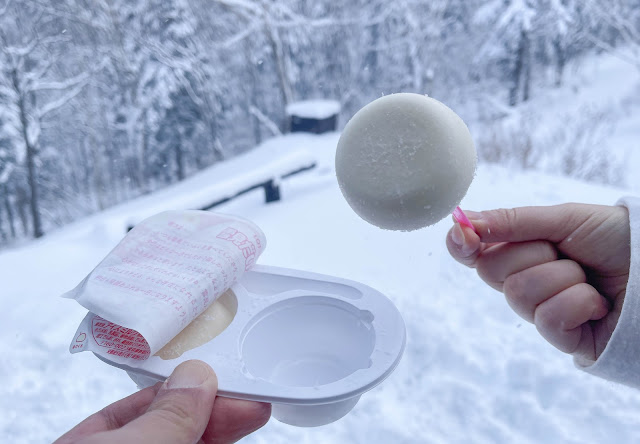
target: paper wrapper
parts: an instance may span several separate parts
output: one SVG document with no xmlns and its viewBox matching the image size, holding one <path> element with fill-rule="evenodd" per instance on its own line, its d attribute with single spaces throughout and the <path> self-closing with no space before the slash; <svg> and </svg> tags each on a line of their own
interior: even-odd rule
<svg viewBox="0 0 640 444">
<path fill-rule="evenodd" d="M 202 211 L 172 211 L 156 215 L 138 224 L 77 287 L 63 296 L 76 300 L 90 311 L 79 326 L 70 346 L 71 353 L 89 350 L 117 363 L 133 366 L 157 352 L 240 278 L 245 271 L 252 267 L 265 248 L 266 240 L 262 231 L 253 223 L 239 218 Z"/>
</svg>

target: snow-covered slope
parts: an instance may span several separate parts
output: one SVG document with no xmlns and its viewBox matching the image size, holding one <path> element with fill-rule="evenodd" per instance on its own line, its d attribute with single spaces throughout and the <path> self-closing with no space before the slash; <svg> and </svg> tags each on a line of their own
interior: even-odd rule
<svg viewBox="0 0 640 444">
<path fill-rule="evenodd" d="M 554 89 L 547 85 L 534 87 L 530 100 L 512 108 L 498 102 L 491 96 L 487 96 L 473 105 L 469 103 L 454 108 L 468 123 L 482 157 L 520 168 L 524 165 L 530 169 L 579 178 L 602 183 L 619 184 L 640 194 L 640 177 L 636 172 L 640 163 L 640 69 L 611 54 L 590 54 L 572 61 L 567 68 L 563 85 Z"/>
<path fill-rule="evenodd" d="M 252 219 L 265 231 L 269 244 L 259 263 L 302 269 L 349 278 L 376 288 L 393 300 L 403 314 L 409 332 L 406 354 L 392 377 L 363 397 L 352 413 L 334 424 L 316 429 L 298 429 L 273 421 L 245 441 L 249 443 L 576 443 L 634 443 L 640 426 L 640 392 L 588 376 L 575 369 L 570 358 L 554 349 L 538 336 L 535 328 L 512 313 L 501 294 L 485 286 L 473 272 L 457 264 L 447 254 L 443 239 L 451 223 L 449 219 L 429 228 L 410 233 L 382 231 L 363 222 L 348 208 L 337 186 L 332 166 L 337 133 L 319 136 L 299 135 L 270 142 L 280 154 L 303 145 L 319 159 L 318 169 L 283 182 L 281 202 L 265 205 L 261 189 L 216 209 Z M 3 307 L 0 324 L 0 443 L 47 443 L 91 413 L 135 390 L 134 385 L 123 373 L 98 361 L 89 352 L 71 356 L 66 347 L 85 311 L 73 301 L 57 297 L 77 284 L 123 236 L 123 223 L 134 209 L 139 212 L 145 201 L 134 201 L 79 221 L 40 240 L 0 254 L 0 297 Z M 638 73 L 607 55 L 587 61 L 564 88 L 535 98 L 528 107 L 543 115 L 536 123 L 536 134 L 553 131 L 592 106 L 614 112 L 617 119 L 608 147 L 625 157 L 631 192 L 640 192 L 637 170 L 640 160 L 638 115 L 640 108 Z M 527 205 L 545 205 L 572 201 L 612 204 L 627 191 L 531 172 L 525 173 L 496 166 L 482 165 L 461 207 L 474 210 Z M 188 184 L 163 197 L 177 199 L 191 191 Z M 475 137 L 488 129 L 471 124 Z"/>
<path fill-rule="evenodd" d="M 632 442 L 640 425 L 640 393 L 602 381 L 577 371 L 569 358 L 542 341 L 533 327 L 512 314 L 500 294 L 483 285 L 473 272 L 456 264 L 447 254 L 443 240 L 451 221 L 446 220 L 430 228 L 410 233 L 382 231 L 362 222 L 342 200 L 331 166 L 337 134 L 310 137 L 309 143 L 322 161 L 319 170 L 290 179 L 283 184 L 283 201 L 265 206 L 259 190 L 219 209 L 253 219 L 267 234 L 268 246 L 260 263 L 303 269 L 355 279 L 380 290 L 395 302 L 406 320 L 408 335 L 407 351 L 398 369 L 387 381 L 364 396 L 351 414 L 330 426 L 302 430 L 273 421 L 246 442 L 265 443 L 357 442 L 362 443 L 447 443 Z M 3 382 L 0 388 L 0 435 L 6 443 L 48 442 L 92 412 L 136 389 L 124 373 L 99 362 L 89 353 L 71 356 L 66 347 L 85 311 L 73 301 L 60 299 L 58 295 L 75 285 L 118 241 L 122 233 L 95 217 L 29 245 L 0 255 L 0 277 L 4 310 L 0 327 L 0 374 Z M 462 206 L 469 209 L 576 201 L 611 204 L 624 192 L 620 190 L 598 187 L 570 180 L 531 173 L 513 173 L 499 167 L 482 166 Z"/>
</svg>

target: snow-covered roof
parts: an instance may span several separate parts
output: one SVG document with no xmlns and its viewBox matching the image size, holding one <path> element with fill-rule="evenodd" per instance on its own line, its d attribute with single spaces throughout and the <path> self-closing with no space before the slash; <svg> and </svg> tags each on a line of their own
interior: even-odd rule
<svg viewBox="0 0 640 444">
<path fill-rule="evenodd" d="M 334 100 L 325 100 L 319 99 L 317 100 L 311 100 L 294 102 L 286 106 L 286 114 L 289 116 L 295 116 L 303 118 L 318 119 L 325 119 L 339 113 L 341 108 L 340 103 Z"/>
</svg>

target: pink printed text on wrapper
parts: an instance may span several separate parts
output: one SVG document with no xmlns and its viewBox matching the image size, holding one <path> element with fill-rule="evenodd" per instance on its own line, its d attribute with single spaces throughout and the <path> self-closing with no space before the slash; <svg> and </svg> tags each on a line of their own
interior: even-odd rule
<svg viewBox="0 0 640 444">
<path fill-rule="evenodd" d="M 83 282 L 68 295 L 91 311 L 82 323 L 76 334 L 76 338 L 84 334 L 86 339 L 80 343 L 75 339 L 70 348 L 72 353 L 88 349 L 106 357 L 124 363 L 146 359 L 165 344 L 238 280 L 242 273 L 254 265 L 265 244 L 263 232 L 241 220 L 202 212 L 187 211 L 163 213 L 146 220 L 129 233 Z"/>
</svg>

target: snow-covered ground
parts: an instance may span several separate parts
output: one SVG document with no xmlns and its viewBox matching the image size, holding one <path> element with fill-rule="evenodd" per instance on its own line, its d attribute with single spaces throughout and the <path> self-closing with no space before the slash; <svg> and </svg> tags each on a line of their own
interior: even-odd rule
<svg viewBox="0 0 640 444">
<path fill-rule="evenodd" d="M 474 272 L 458 265 L 447 254 L 443 239 L 452 221 L 445 220 L 429 228 L 410 233 L 383 231 L 364 223 L 348 208 L 337 187 L 332 164 L 338 134 L 317 136 L 303 135 L 283 140 L 282 144 L 304 145 L 319 157 L 318 169 L 283 181 L 281 202 L 266 205 L 260 189 L 216 209 L 251 219 L 264 230 L 269 244 L 259 263 L 308 270 L 357 280 L 384 292 L 402 312 L 408 329 L 407 350 L 398 368 L 384 383 L 363 396 L 356 408 L 346 417 L 331 425 L 310 429 L 295 428 L 273 421 L 245 441 L 249 443 L 589 443 L 635 442 L 640 425 L 640 392 L 598 379 L 575 369 L 571 360 L 541 339 L 533 326 L 518 318 L 508 307 L 502 295 L 482 284 Z M 126 216 L 127 206 L 109 210 L 109 217 L 97 215 L 69 226 L 38 241 L 0 253 L 0 294 L 4 308 L 0 325 L 0 442 L 21 443 L 49 442 L 94 411 L 132 392 L 136 388 L 124 373 L 101 362 L 89 353 L 69 355 L 68 344 L 85 312 L 76 302 L 57 297 L 77 284 L 122 237 L 122 226 L 110 222 Z M 474 210 L 525 205 L 544 205 L 572 201 L 611 204 L 629 190 L 599 186 L 539 173 L 518 171 L 482 164 L 461 208 Z M 638 124 L 623 126 L 625 133 L 616 135 L 630 144 L 640 140 Z"/>
</svg>

